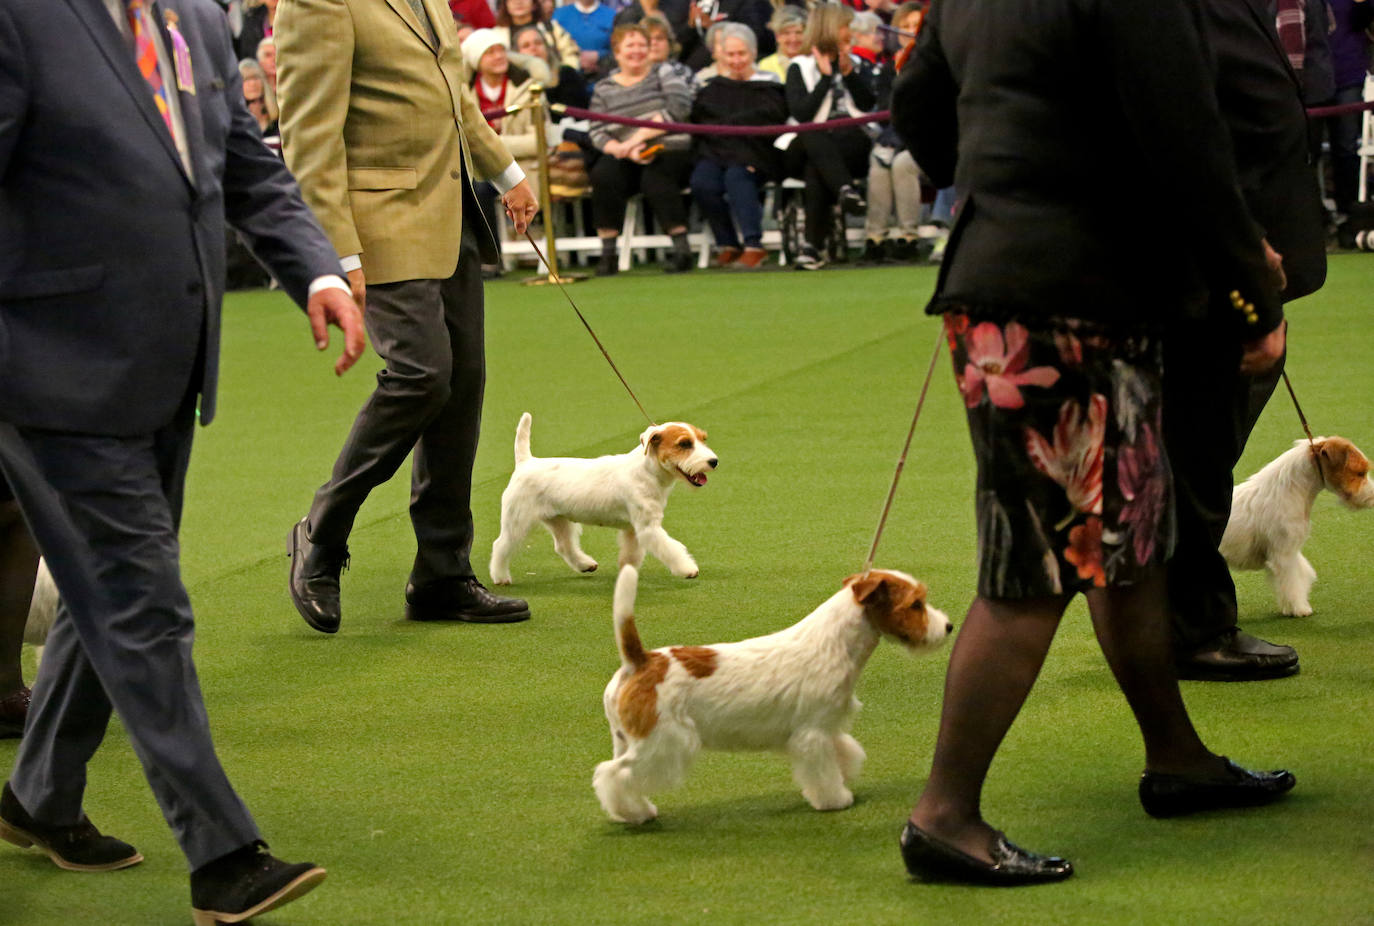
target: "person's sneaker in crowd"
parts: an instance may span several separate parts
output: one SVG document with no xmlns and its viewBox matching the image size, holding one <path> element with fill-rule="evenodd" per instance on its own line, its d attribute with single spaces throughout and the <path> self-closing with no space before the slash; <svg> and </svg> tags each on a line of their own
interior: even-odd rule
<svg viewBox="0 0 1374 926">
<path fill-rule="evenodd" d="M 666 273 L 682 273 L 692 270 L 695 263 L 695 255 L 690 251 L 673 251 L 668 257 L 664 267 Z"/>
<path fill-rule="evenodd" d="M 839 189 L 838 203 L 843 212 L 852 215 L 863 215 L 867 210 L 866 202 L 861 194 L 851 185 L 845 184 Z"/>
<path fill-rule="evenodd" d="M 814 246 L 807 244 L 802 247 L 796 257 L 793 265 L 800 270 L 815 270 L 820 268 L 824 263 L 818 251 Z"/>
<path fill-rule="evenodd" d="M 326 878 L 326 870 L 309 862 L 292 864 L 273 857 L 260 841 L 214 860 L 194 870 L 190 877 L 194 926 L 214 926 L 218 924 L 239 923 L 297 899 L 310 891 Z"/>
<path fill-rule="evenodd" d="M 886 256 L 889 261 L 901 263 L 908 263 L 917 260 L 919 256 L 919 249 L 917 239 L 913 238 L 894 238 L 886 241 Z"/>
<path fill-rule="evenodd" d="M 607 276 L 614 275 L 619 272 L 618 261 L 618 255 L 613 252 L 609 253 L 602 253 L 598 259 L 595 272 L 597 276 Z"/>
<path fill-rule="evenodd" d="M 885 244 L 881 240 L 869 238 L 865 242 L 864 249 L 859 259 L 860 265 L 875 265 L 883 263 L 887 256 Z"/>
<path fill-rule="evenodd" d="M 0 698 L 0 739 L 11 738 L 18 738 L 22 736 L 31 701 L 31 689 L 22 686 L 16 690 Z"/>
<path fill-rule="evenodd" d="M 729 246 L 719 249 L 716 254 L 715 261 L 717 267 L 726 267 L 736 262 L 742 255 L 742 250 L 737 247 Z"/>
<path fill-rule="evenodd" d="M 92 872 L 110 871 L 133 866 L 143 861 L 143 856 L 132 846 L 114 837 L 103 835 L 85 815 L 75 825 L 45 825 L 32 818 L 19 802 L 7 781 L 0 792 L 0 839 L 24 849 L 35 847 L 49 856 L 58 867 L 69 871 Z"/>
<path fill-rule="evenodd" d="M 757 269 L 767 258 L 767 250 L 761 247 L 746 247 L 737 261 L 737 266 L 746 269 Z"/>
</svg>

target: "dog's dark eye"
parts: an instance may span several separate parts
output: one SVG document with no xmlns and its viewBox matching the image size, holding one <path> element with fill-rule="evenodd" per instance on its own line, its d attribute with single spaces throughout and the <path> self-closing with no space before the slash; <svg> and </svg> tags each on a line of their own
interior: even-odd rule
<svg viewBox="0 0 1374 926">
<path fill-rule="evenodd" d="M 692 441 L 689 439 L 684 439 L 679 441 L 677 446 L 681 449 L 691 449 L 693 445 Z"/>
</svg>

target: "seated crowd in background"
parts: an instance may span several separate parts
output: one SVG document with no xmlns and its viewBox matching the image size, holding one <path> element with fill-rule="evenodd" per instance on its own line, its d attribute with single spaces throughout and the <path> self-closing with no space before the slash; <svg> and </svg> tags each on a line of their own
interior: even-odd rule
<svg viewBox="0 0 1374 926">
<path fill-rule="evenodd" d="M 857 7 L 838 2 L 786 3 L 767 0 L 573 0 L 557 6 L 548 0 L 449 0 L 474 94 L 485 113 L 532 101 L 536 83 L 550 102 L 659 122 L 685 122 L 729 126 L 841 120 L 873 111 L 891 84 L 891 52 L 915 37 L 890 31 L 888 20 L 919 23 L 919 1 L 893 8 L 889 0 L 859 0 Z M 590 221 L 603 245 L 596 272 L 609 275 L 618 271 L 618 243 L 630 198 L 641 194 L 652 222 L 672 241 L 663 269 L 681 273 L 696 264 L 688 240 L 688 189 L 715 244 L 715 264 L 754 268 L 762 265 L 765 187 L 790 177 L 802 181 L 806 217 L 796 265 L 807 270 L 824 264 L 823 254 L 843 252 L 843 216 L 865 214 L 864 182 L 876 183 L 875 212 L 868 218 L 866 258 L 915 258 L 912 212 L 921 210 L 918 171 L 889 130 L 874 124 L 776 136 L 694 135 L 597 121 L 581 122 L 554 117 L 546 127 L 546 145 L 576 151 L 584 163 L 581 181 L 559 192 L 590 192 Z M 271 144 L 275 141 L 275 51 L 272 36 L 277 0 L 246 0 L 238 38 L 245 98 Z M 529 175 L 536 173 L 539 153 L 530 110 L 488 118 Z M 476 184 L 485 219 L 495 227 L 500 218 L 494 188 Z M 892 248 L 883 249 L 894 204 L 899 210 Z"/>
</svg>

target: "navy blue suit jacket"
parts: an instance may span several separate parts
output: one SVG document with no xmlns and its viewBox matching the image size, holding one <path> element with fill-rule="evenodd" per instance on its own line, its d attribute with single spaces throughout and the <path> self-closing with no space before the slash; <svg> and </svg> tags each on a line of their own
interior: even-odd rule
<svg viewBox="0 0 1374 926">
<path fill-rule="evenodd" d="M 195 93 L 178 91 L 194 174 L 189 178 L 127 43 L 101 0 L 5 0 L 0 6 L 0 420 L 27 427 L 116 436 L 146 434 L 167 424 L 191 388 L 199 390 L 201 423 L 214 417 L 227 219 L 297 303 L 304 306 L 312 279 L 342 272 L 337 257 L 284 165 L 265 145 L 245 105 L 225 14 L 210 0 L 158 0 L 151 9 L 161 29 L 167 10 L 175 13 L 191 54 Z"/>
</svg>

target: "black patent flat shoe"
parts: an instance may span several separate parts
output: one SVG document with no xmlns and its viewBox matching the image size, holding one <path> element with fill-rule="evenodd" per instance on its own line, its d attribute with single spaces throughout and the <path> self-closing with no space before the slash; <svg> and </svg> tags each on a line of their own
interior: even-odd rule
<svg viewBox="0 0 1374 926">
<path fill-rule="evenodd" d="M 901 850 L 908 872 L 918 879 L 930 881 L 954 881 L 995 886 L 1015 886 L 1060 881 L 1072 876 L 1073 866 L 1069 861 L 1060 857 L 1043 856 L 1023 849 L 1010 842 L 999 832 L 992 850 L 992 863 L 985 862 L 935 838 L 908 821 L 900 837 Z"/>
<path fill-rule="evenodd" d="M 1139 795 L 1142 806 L 1149 815 L 1159 818 L 1173 817 L 1204 811 L 1260 806 L 1276 801 L 1295 786 L 1295 776 L 1289 771 L 1256 772 L 1248 770 L 1223 757 L 1231 777 L 1230 780 L 1218 781 L 1201 780 L 1179 775 L 1144 772 L 1139 782 Z"/>
</svg>

